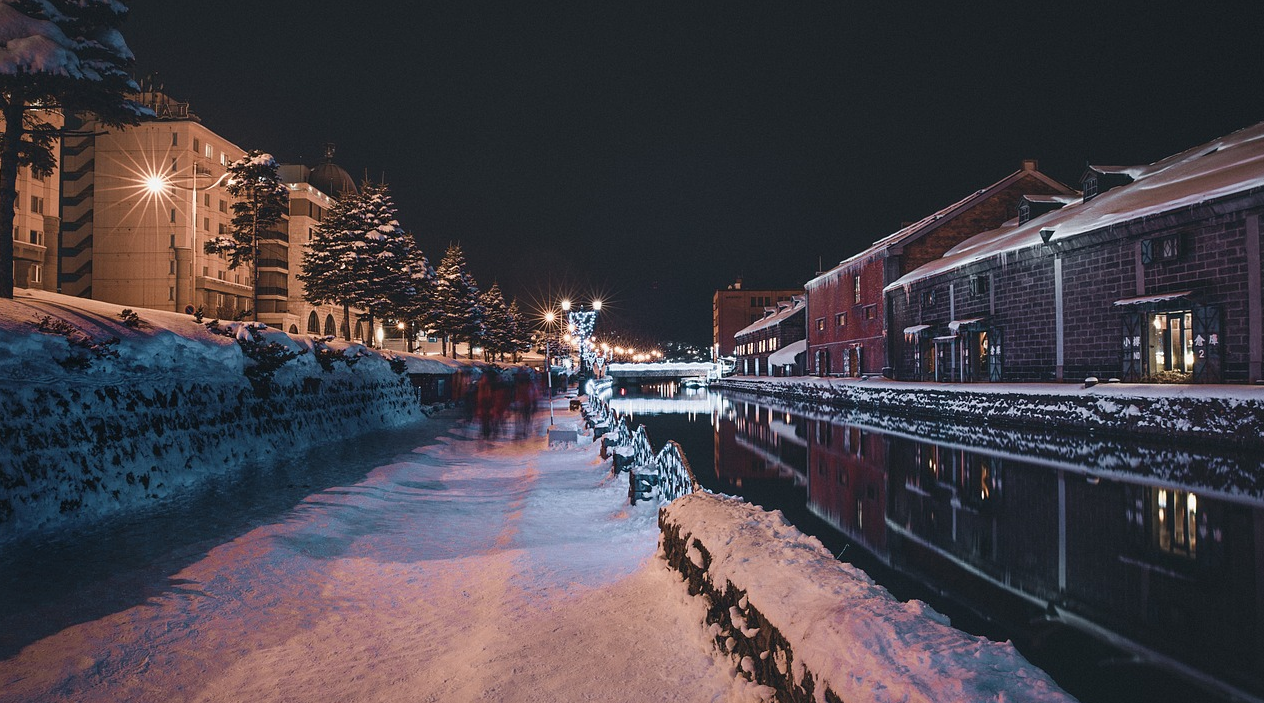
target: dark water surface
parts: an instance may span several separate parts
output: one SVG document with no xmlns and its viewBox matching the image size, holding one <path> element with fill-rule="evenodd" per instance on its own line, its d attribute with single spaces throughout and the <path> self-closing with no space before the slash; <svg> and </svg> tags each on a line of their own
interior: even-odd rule
<svg viewBox="0 0 1264 703">
<path fill-rule="evenodd" d="M 923 599 L 969 633 L 1013 641 L 1030 660 L 1046 669 L 1065 689 L 1088 703 L 1264 700 L 1264 482 L 1259 455 L 1222 453 L 1204 448 L 1158 447 L 1111 440 L 860 414 L 835 409 L 785 405 L 771 399 L 666 386 L 614 390 L 613 407 L 647 429 L 655 451 L 670 438 L 679 442 L 700 482 L 709 490 L 740 496 L 767 509 L 779 509 L 804 532 L 816 536 L 841 559 L 858 565 L 901 599 Z"/>
</svg>

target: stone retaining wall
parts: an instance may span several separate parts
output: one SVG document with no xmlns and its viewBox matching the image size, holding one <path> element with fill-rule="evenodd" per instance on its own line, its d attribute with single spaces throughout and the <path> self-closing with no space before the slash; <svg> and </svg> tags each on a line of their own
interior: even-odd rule
<svg viewBox="0 0 1264 703">
<path fill-rule="evenodd" d="M 732 378 L 714 382 L 711 387 L 774 397 L 787 401 L 895 414 L 909 417 L 978 421 L 993 425 L 1145 439 L 1160 442 L 1200 443 L 1248 449 L 1264 448 L 1264 387 L 1212 387 L 1168 393 L 1159 388 L 1151 395 L 1120 384 L 1101 384 L 1088 388 L 1052 384 L 1046 394 L 1028 384 L 1007 388 L 1004 384 L 954 387 L 884 381 L 770 380 Z"/>
<path fill-rule="evenodd" d="M 20 386 L 4 388 L 5 401 L 0 412 L 0 540 L 32 531 L 101 517 L 160 501 L 186 489 L 228 476 L 244 465 L 342 438 L 422 419 L 424 410 L 407 379 L 385 369 L 381 369 L 292 379 L 290 385 L 278 385 L 270 397 L 260 398 L 247 383 L 171 382 L 145 387 L 92 386 Z"/>
</svg>

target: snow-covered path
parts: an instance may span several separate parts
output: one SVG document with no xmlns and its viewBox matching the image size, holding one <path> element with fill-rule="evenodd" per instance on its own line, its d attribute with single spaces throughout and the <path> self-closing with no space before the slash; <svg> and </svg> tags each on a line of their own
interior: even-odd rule
<svg viewBox="0 0 1264 703">
<path fill-rule="evenodd" d="M 219 545 L 172 577 L 159 596 L 33 642 L 0 665 L 0 701 L 646 701 L 741 701 L 758 699 L 759 689 L 736 679 L 727 661 L 714 659 L 702 633 L 700 608 L 654 555 L 658 533 L 653 506 L 626 506 L 626 482 L 607 479 L 593 446 L 549 451 L 538 433 L 528 440 L 485 442 L 456 426 L 436 441 L 374 468 L 362 482 L 315 493 L 279 519 Z"/>
</svg>

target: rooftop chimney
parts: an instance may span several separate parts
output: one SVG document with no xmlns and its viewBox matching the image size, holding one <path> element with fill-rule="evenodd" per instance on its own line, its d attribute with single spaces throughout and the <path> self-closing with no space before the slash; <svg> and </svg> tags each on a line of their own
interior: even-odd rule
<svg viewBox="0 0 1264 703">
<path fill-rule="evenodd" d="M 1036 171 L 1038 168 L 1038 161 L 1034 159 L 1023 159 L 1022 162 L 1022 170 L 1027 171 Z"/>
</svg>

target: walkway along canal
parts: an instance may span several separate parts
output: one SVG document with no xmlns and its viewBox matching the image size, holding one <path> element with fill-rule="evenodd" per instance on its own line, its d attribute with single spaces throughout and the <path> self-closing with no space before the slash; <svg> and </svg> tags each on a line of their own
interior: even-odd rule
<svg viewBox="0 0 1264 703">
<path fill-rule="evenodd" d="M 900 598 L 918 598 L 950 616 L 957 627 L 996 639 L 1012 639 L 1029 659 L 1048 670 L 1063 687 L 1084 701 L 1222 701 L 1264 699 L 1264 570 L 1264 487 L 1257 454 L 1143 445 L 1120 440 L 1007 430 L 788 405 L 766 398 L 684 389 L 669 385 L 614 390 L 611 407 L 646 426 L 656 451 L 666 439 L 680 442 L 699 481 L 709 490 L 738 495 L 769 509 L 779 509 L 803 531 L 816 536 L 842 559 L 863 568 Z"/>
</svg>

